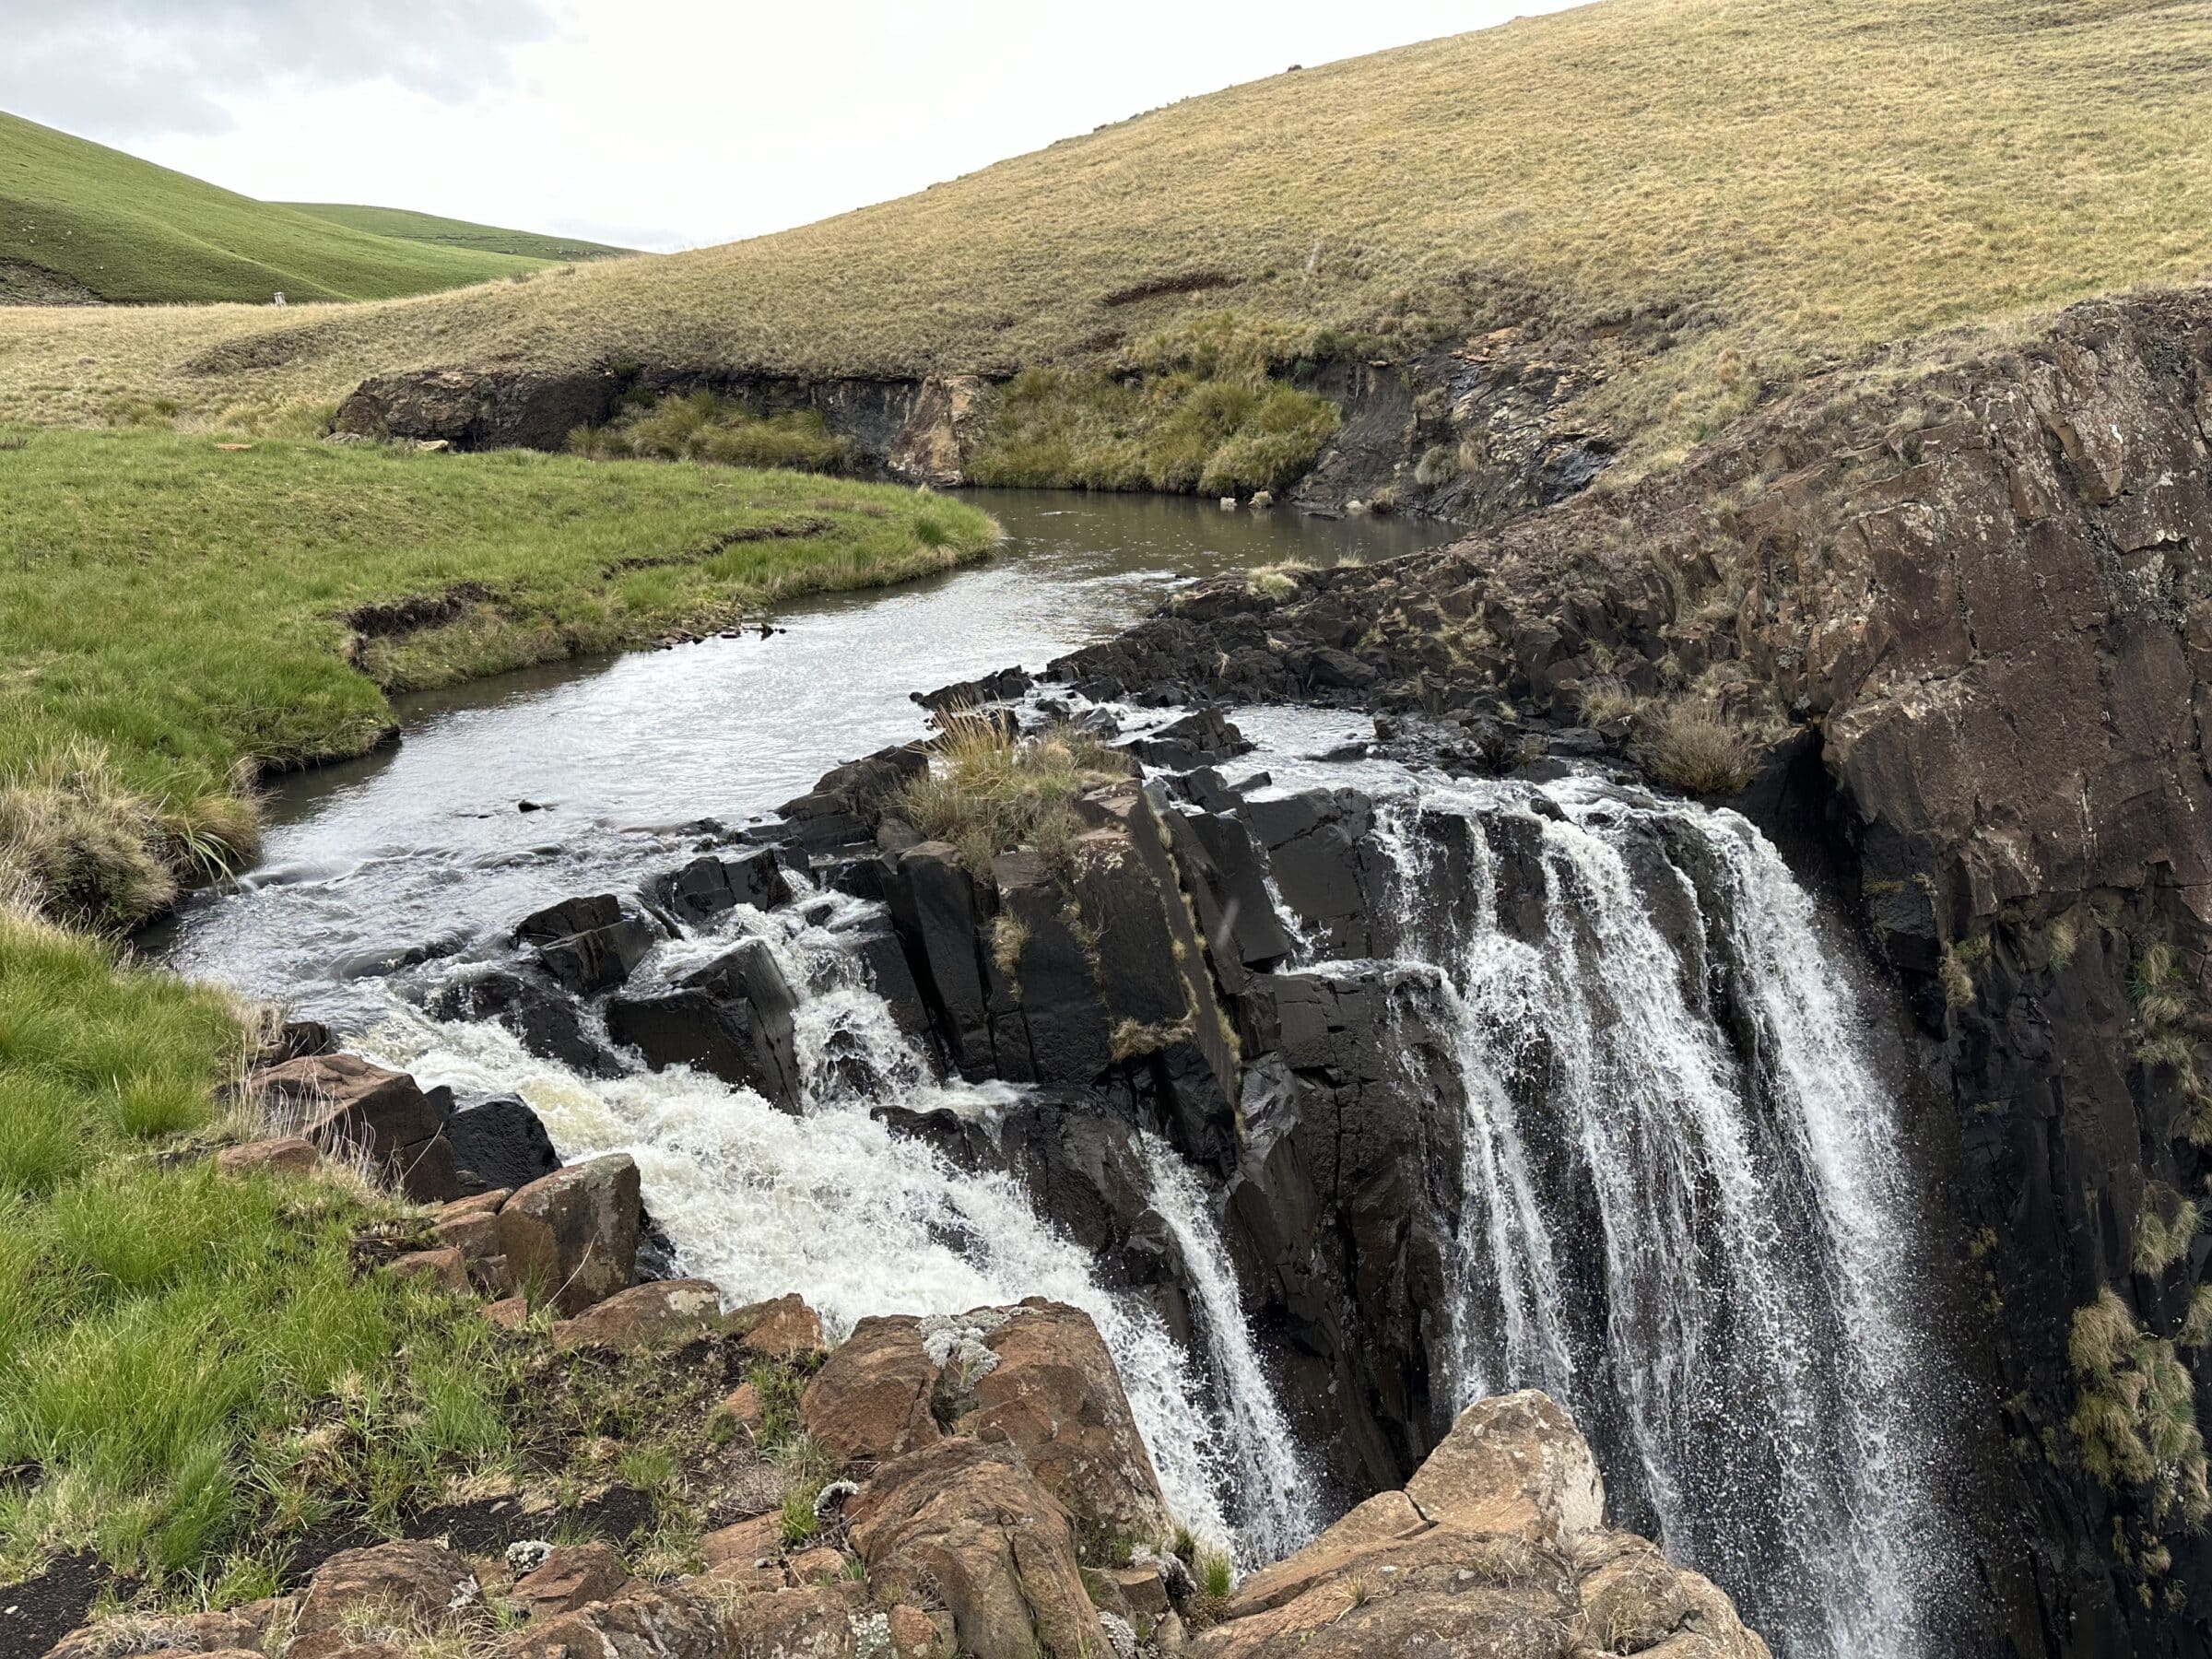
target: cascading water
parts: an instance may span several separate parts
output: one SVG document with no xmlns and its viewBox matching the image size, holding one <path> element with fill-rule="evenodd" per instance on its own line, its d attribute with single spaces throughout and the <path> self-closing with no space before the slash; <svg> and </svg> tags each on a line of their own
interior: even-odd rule
<svg viewBox="0 0 2212 1659">
<path fill-rule="evenodd" d="M 1295 1551 L 1320 1531 L 1316 1494 L 1288 1418 L 1275 1395 L 1256 1346 L 1224 1242 L 1208 1207 L 1206 1192 L 1189 1165 L 1164 1142 L 1147 1134 L 1141 1144 L 1151 1189 L 1151 1206 L 1165 1223 L 1183 1257 L 1187 1285 L 1194 1300 L 1206 1340 L 1220 1440 L 1237 1448 L 1241 1489 L 1243 1493 L 1241 1536 L 1258 1561 L 1276 1560 Z"/>
<path fill-rule="evenodd" d="M 1601 1448 L 1619 1521 L 1655 1531 L 1672 1554 L 1720 1580 L 1783 1653 L 1907 1659 L 1926 1653 L 1945 1555 L 1932 1491 L 1934 1380 L 1914 1300 L 1913 1226 L 1894 1102 L 1859 1046 L 1860 1016 L 1820 946 L 1811 903 L 1769 843 L 1743 818 L 1583 778 L 1546 785 L 1427 782 L 1383 804 L 1379 836 L 1394 862 L 1399 949 L 1434 975 L 1433 1016 L 1451 1042 L 1465 1096 L 1463 1198 L 1456 1233 L 1454 1393 L 1460 1405 L 1500 1389 L 1538 1385 L 1562 1400 Z"/>
<path fill-rule="evenodd" d="M 682 1069 L 592 1080 L 527 1053 L 498 1026 L 436 1024 L 402 1006 L 362 1047 L 464 1094 L 519 1091 L 537 1112 L 567 1160 L 622 1150 L 637 1159 L 649 1206 L 674 1243 L 682 1272 L 712 1280 L 735 1302 L 799 1290 L 840 1334 L 866 1314 L 955 1312 L 1040 1295 L 1084 1309 L 1105 1338 L 1175 1518 L 1197 1536 L 1255 1564 L 1301 1542 L 1312 1531 L 1311 1500 L 1281 1410 L 1255 1360 L 1225 1254 L 1196 1183 L 1171 1154 L 1153 1159 L 1156 1206 L 1181 1245 L 1194 1278 L 1208 1345 L 1202 1374 L 1143 1295 L 1100 1288 L 1088 1255 L 1036 1216 L 1020 1186 L 1007 1174 L 962 1172 L 922 1142 L 895 1135 L 870 1115 L 871 1107 L 945 1108 L 986 1124 L 1021 1098 L 1009 1085 L 936 1084 L 929 1065 L 872 989 L 851 946 L 853 928 L 880 922 L 880 907 L 840 895 L 809 893 L 773 913 L 741 908 L 724 919 L 724 932 L 663 944 L 641 980 L 695 967 L 743 933 L 765 940 L 800 999 L 794 1023 L 807 1105 L 803 1117 L 776 1111 L 757 1094 Z M 1265 1490 L 1253 1497 L 1252 1470 L 1265 1471 Z"/>
</svg>

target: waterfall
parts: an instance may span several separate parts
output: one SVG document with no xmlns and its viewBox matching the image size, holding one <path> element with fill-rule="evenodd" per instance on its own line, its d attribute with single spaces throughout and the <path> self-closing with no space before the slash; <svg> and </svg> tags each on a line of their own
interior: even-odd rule
<svg viewBox="0 0 2212 1659">
<path fill-rule="evenodd" d="M 1101 1288 L 1089 1256 L 1035 1214 L 1022 1187 L 1006 1173 L 962 1171 L 923 1143 L 895 1135 L 870 1114 L 870 1107 L 946 1108 L 987 1125 L 1022 1097 L 1006 1084 L 935 1083 L 930 1064 L 870 987 L 851 945 L 853 928 L 882 924 L 882 907 L 840 895 L 810 892 L 770 913 L 740 907 L 712 933 L 661 945 L 641 977 L 674 974 L 719 954 L 740 934 L 766 941 L 799 998 L 794 1032 L 807 1094 L 804 1116 L 778 1112 L 755 1093 L 682 1068 L 593 1080 L 528 1053 L 499 1026 L 439 1024 L 400 1006 L 363 1048 L 463 1095 L 519 1091 L 541 1116 L 565 1161 L 620 1151 L 637 1159 L 648 1206 L 675 1244 L 679 1271 L 712 1280 L 733 1303 L 800 1291 L 838 1335 L 866 1314 L 955 1312 L 1040 1295 L 1083 1309 L 1100 1329 L 1175 1519 L 1200 1539 L 1253 1566 L 1311 1532 L 1310 1502 L 1283 1415 L 1255 1359 L 1224 1251 L 1196 1182 L 1171 1154 L 1151 1157 L 1156 1205 L 1190 1262 L 1210 1351 L 1195 1364 L 1143 1293 Z M 1265 1471 L 1266 1495 L 1248 1502 L 1252 1470 Z"/>
<path fill-rule="evenodd" d="M 1205 1330 L 1219 1436 L 1234 1449 L 1241 1494 L 1239 1538 L 1257 1562 L 1278 1560 L 1310 1541 L 1320 1530 L 1316 1494 L 1287 1417 L 1276 1397 L 1254 1341 L 1225 1244 L 1208 1208 L 1206 1192 L 1190 1166 L 1161 1139 L 1147 1134 L 1142 1140 L 1153 1210 L 1161 1218 L 1183 1257 L 1186 1282 Z"/>
<path fill-rule="evenodd" d="M 1382 842 L 1394 858 L 1400 949 L 1431 970 L 1465 1097 L 1464 1188 L 1455 1235 L 1453 1391 L 1459 1404 L 1502 1389 L 1540 1385 L 1570 1407 L 1601 1449 L 1619 1519 L 1656 1532 L 1672 1554 L 1716 1578 L 1785 1654 L 1910 1659 L 1922 1654 L 1946 1555 L 1931 1482 L 1936 1452 L 1897 1108 L 1857 1041 L 1864 1019 L 1819 943 L 1812 904 L 1768 842 L 1740 817 L 1580 778 L 1547 785 L 1428 782 L 1384 804 Z"/>
</svg>

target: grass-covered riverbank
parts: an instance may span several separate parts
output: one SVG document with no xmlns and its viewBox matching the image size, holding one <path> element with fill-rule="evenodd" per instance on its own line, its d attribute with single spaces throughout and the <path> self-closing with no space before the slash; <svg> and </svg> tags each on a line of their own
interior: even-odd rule
<svg viewBox="0 0 2212 1659">
<path fill-rule="evenodd" d="M 996 533 L 982 512 L 923 493 L 782 473 L 525 454 L 466 456 L 289 441 L 231 445 L 171 432 L 0 432 L 0 1583 L 33 1572 L 58 1553 L 87 1549 L 160 1605 L 228 1604 L 272 1590 L 286 1548 L 316 1526 L 378 1529 L 515 1453 L 525 1357 L 545 1367 L 542 1339 L 500 1336 L 423 1286 L 359 1270 L 352 1245 L 364 1228 L 406 1226 L 398 1208 L 339 1170 L 310 1181 L 221 1175 L 206 1154 L 263 1127 L 223 1089 L 245 1065 L 257 1016 L 218 994 L 124 961 L 95 935 L 159 911 L 186 878 L 242 855 L 254 840 L 250 780 L 256 771 L 359 752 L 391 727 L 387 692 L 719 625 L 805 593 L 892 582 L 981 555 Z M 601 1407 L 544 1407 L 559 1371 L 536 1378 L 532 1468 L 558 1468 Z"/>
<path fill-rule="evenodd" d="M 132 923 L 161 909 L 194 871 L 231 861 L 253 844 L 247 792 L 255 772 L 361 752 L 391 729 L 387 691 L 444 683 L 729 623 L 805 593 L 873 586 L 946 569 L 987 548 L 994 527 L 971 507 L 898 488 L 775 473 L 513 453 L 465 456 L 279 440 L 225 449 L 214 438 L 167 433 L 41 431 L 6 438 L 0 451 L 0 877 L 48 912 L 105 926 Z"/>
</svg>

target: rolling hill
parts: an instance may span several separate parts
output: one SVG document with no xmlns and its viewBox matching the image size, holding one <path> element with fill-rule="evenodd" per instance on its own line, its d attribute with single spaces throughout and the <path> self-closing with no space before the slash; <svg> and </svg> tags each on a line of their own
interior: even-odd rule
<svg viewBox="0 0 2212 1659">
<path fill-rule="evenodd" d="M 327 404 L 369 371 L 478 362 L 559 367 L 611 361 L 804 374 L 900 375 L 1111 359 L 1128 341 L 1223 310 L 1297 336 L 1335 330 L 1362 358 L 1410 353 L 1501 326 L 1580 342 L 1642 327 L 1657 345 L 1580 388 L 1574 415 L 1610 429 L 1632 456 L 1668 457 L 1802 372 L 1959 327 L 2013 324 L 2100 290 L 2212 276 L 2212 2 L 2190 0 L 1604 0 L 1601 4 L 1253 83 L 1149 112 L 907 197 L 779 235 L 661 259 L 593 264 L 555 278 L 323 313 L 308 327 L 246 312 L 9 314 L 0 318 L 0 418 L 69 421 L 120 393 L 167 397 L 194 414 Z"/>
<path fill-rule="evenodd" d="M 284 203 L 277 206 L 371 234 L 434 246 L 518 256 L 548 262 L 576 262 L 631 255 L 638 251 L 582 240 L 482 225 L 405 209 L 336 204 Z"/>
<path fill-rule="evenodd" d="M 126 304 L 223 301 L 265 302 L 278 289 L 297 300 L 376 300 L 449 289 L 541 267 L 551 255 L 523 255 L 514 250 L 388 234 L 281 205 L 258 202 L 104 147 L 0 113 L 0 300 L 100 301 Z"/>
</svg>

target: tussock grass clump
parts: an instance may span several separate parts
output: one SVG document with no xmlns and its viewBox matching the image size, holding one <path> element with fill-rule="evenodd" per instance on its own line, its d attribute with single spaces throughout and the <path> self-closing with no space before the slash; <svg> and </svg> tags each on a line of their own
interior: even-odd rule
<svg viewBox="0 0 2212 1659">
<path fill-rule="evenodd" d="M 2172 1523 L 2198 1528 L 2212 1512 L 2212 1488 L 2208 1488 L 2206 1451 L 2196 1417 L 2194 1378 L 2175 1352 L 2175 1343 L 2144 1332 L 2122 1300 L 2109 1288 L 2075 1314 L 2067 1351 L 2076 1383 L 2077 1405 L 2068 1420 L 2085 1470 L 2109 1489 L 2139 1488 L 2156 1526 Z"/>
<path fill-rule="evenodd" d="M 988 880 L 993 856 L 1018 848 L 1034 849 L 1057 868 L 1070 866 L 1080 826 L 1071 804 L 1083 790 L 1128 773 L 1127 759 L 1090 734 L 1065 725 L 1029 738 L 1013 735 L 990 720 L 971 714 L 949 714 L 927 773 L 910 781 L 896 796 L 894 809 L 927 839 L 951 843 L 972 876 Z"/>
<path fill-rule="evenodd" d="M 2198 1059 L 2197 999 L 2171 942 L 2158 938 L 2146 946 L 2138 959 L 2130 986 L 2139 1017 L 2135 1049 L 2137 1059 L 2147 1066 L 2171 1068 L 2190 1108 L 2181 1128 L 2190 1141 L 2199 1147 L 2212 1145 L 2212 1083 L 2207 1082 Z"/>
<path fill-rule="evenodd" d="M 2150 1277 L 2158 1277 L 2183 1259 L 2206 1220 L 2203 1205 L 2162 1182 L 2147 1183 L 2137 1220 L 2132 1257 L 2137 1271 Z"/>
<path fill-rule="evenodd" d="M 1030 369 L 1003 388 L 984 443 L 968 469 L 976 484 L 1024 488 L 1062 487 L 1229 496 L 1284 488 L 1309 470 L 1341 422 L 1335 405 L 1274 377 L 1279 351 L 1296 348 L 1269 331 L 1253 329 L 1226 314 L 1200 325 L 1148 341 L 1113 370 Z"/>
<path fill-rule="evenodd" d="M 1588 725 L 1600 726 L 1624 720 L 1632 721 L 1641 714 L 1649 700 L 1634 691 L 1616 675 L 1594 676 L 1581 686 L 1577 700 L 1579 715 Z"/>
<path fill-rule="evenodd" d="M 1707 700 L 1680 696 L 1646 708 L 1635 740 L 1640 759 L 1653 779 L 1688 794 L 1708 796 L 1735 794 L 1748 785 L 1756 772 L 1751 744 L 1743 729 Z"/>
<path fill-rule="evenodd" d="M 737 468 L 678 467 L 528 454 L 438 455 L 267 439 L 234 453 L 173 432 L 41 432 L 23 449 L 0 453 L 0 879 L 50 912 L 98 926 L 126 926 L 162 909 L 179 884 L 235 865 L 254 847 L 250 782 L 256 771 L 360 753 L 392 728 L 385 691 L 441 684 L 728 622 L 797 594 L 871 585 L 941 571 L 987 549 L 996 527 L 961 502 L 887 487 Z M 358 632 L 348 618 L 372 612 L 413 620 Z M 468 593 L 468 602 L 409 608 L 407 603 Z"/>
<path fill-rule="evenodd" d="M 631 403 L 604 427 L 579 427 L 570 439 L 571 452 L 600 460 L 625 458 L 693 461 L 738 467 L 777 468 L 831 475 L 849 475 L 858 470 L 860 456 L 851 440 L 830 433 L 820 412 L 809 409 L 763 416 L 742 402 L 705 389 Z"/>
</svg>

